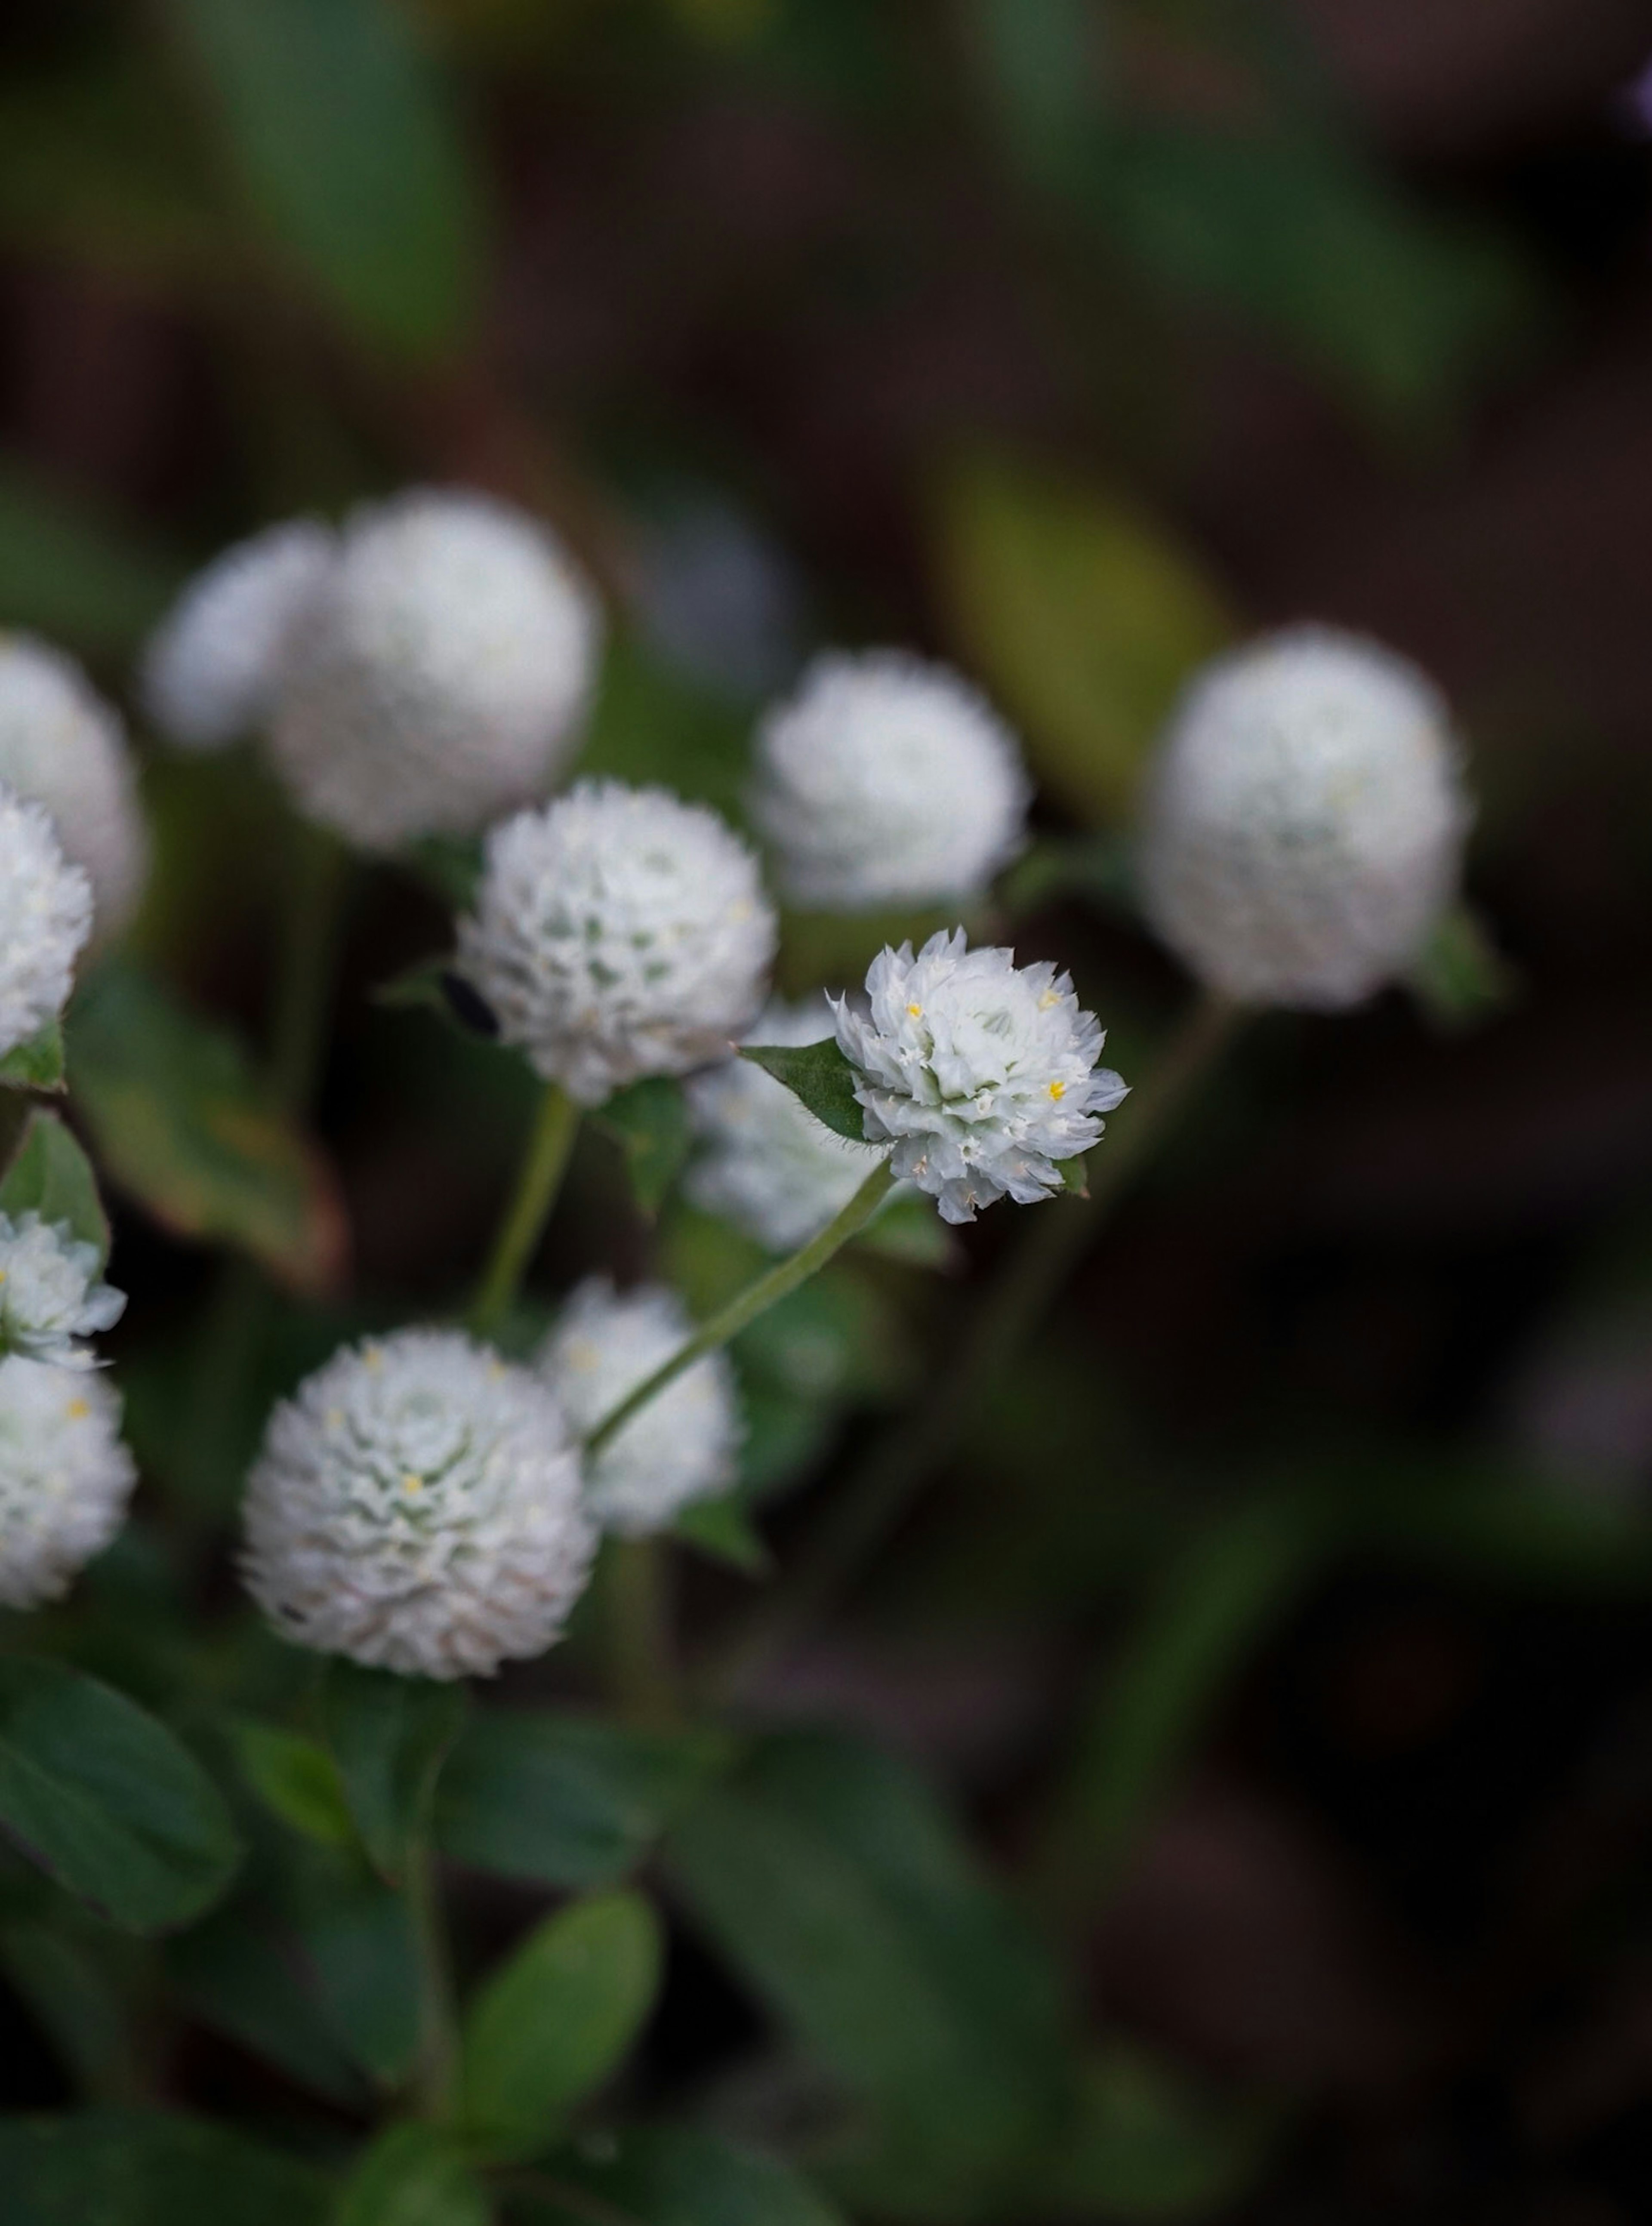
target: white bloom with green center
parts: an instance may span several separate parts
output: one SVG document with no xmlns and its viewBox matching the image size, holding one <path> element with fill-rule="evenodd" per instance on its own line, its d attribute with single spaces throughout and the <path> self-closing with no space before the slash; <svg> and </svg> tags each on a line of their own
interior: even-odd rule
<svg viewBox="0 0 1652 2226">
<path fill-rule="evenodd" d="M 721 1350 L 695 1363 L 636 1415 L 599 1453 L 588 1473 L 586 1504 L 594 1518 L 607 1530 L 633 1537 L 666 1528 L 683 1505 L 726 1490 L 732 1482 L 741 1431 L 731 1364 Z M 618 1294 L 607 1277 L 594 1277 L 575 1289 L 538 1358 L 539 1372 L 556 1392 L 575 1431 L 584 1436 L 685 1344 L 694 1327 L 676 1294 L 655 1284 Z"/>
<path fill-rule="evenodd" d="M 704 1211 L 726 1218 L 766 1248 L 780 1254 L 793 1251 L 823 1229 L 857 1191 L 882 1154 L 876 1148 L 841 1136 L 821 1123 L 785 1084 L 749 1059 L 736 1058 L 691 1077 L 686 1087 L 691 1116 L 706 1148 L 689 1169 L 683 1186 L 691 1201 Z M 773 1000 L 749 1031 L 753 1043 L 791 1046 L 829 1040 L 835 1032 L 832 1011 L 823 994 L 792 1005 Z"/>
<path fill-rule="evenodd" d="M 72 989 L 75 964 L 91 933 L 93 906 L 91 882 L 84 870 L 67 862 L 51 818 L 43 806 L 0 785 L 0 1059 L 34 1037 L 60 1014 Z"/>
<path fill-rule="evenodd" d="M 493 1673 L 505 1660 L 538 1656 L 557 1638 L 588 1579 L 596 1535 L 581 1505 L 580 1464 L 559 1402 L 538 1378 L 455 1332 L 410 1330 L 342 1349 L 274 1411 L 246 1492 L 244 1570 L 250 1592 L 278 1630 L 298 1644 L 393 1671 L 441 1679 Z"/>
<path fill-rule="evenodd" d="M 1203 983 L 1242 1002 L 1334 1009 L 1359 1002 L 1408 966 L 1455 894 L 1471 813 L 1460 782 L 1460 755 L 1441 695 L 1414 665 L 1376 645 L 1325 627 L 1290 628 L 1218 660 L 1197 678 L 1171 722 L 1149 787 L 1139 862 L 1143 900 L 1154 927 Z"/>
<path fill-rule="evenodd" d="M 109 1544 L 121 1527 L 137 1479 L 136 1466 L 119 1434 L 120 1400 L 104 1379 L 14 1356 L 0 1359 L 0 1606 L 24 1610 L 60 1598 L 84 1565 Z"/>
<path fill-rule="evenodd" d="M 162 735 L 176 747 L 195 752 L 213 752 L 265 728 L 287 674 L 296 631 L 307 614 L 325 596 L 336 558 L 337 537 L 319 521 L 302 518 L 279 523 L 228 548 L 188 582 L 147 646 L 139 684 L 145 709 Z"/>
<path fill-rule="evenodd" d="M 725 1054 L 762 1004 L 778 931 L 753 855 L 715 813 L 654 787 L 633 789 L 613 781 L 585 781 L 542 811 L 520 813 L 489 835 L 474 915 L 460 923 L 460 967 L 497 1017 L 503 1040 L 522 1048 L 540 1076 L 560 1083 L 579 1103 L 596 1105 L 625 1084 L 646 1075 L 682 1073 Z"/>
<path fill-rule="evenodd" d="M 66 1225 L 47 1223 L 31 1210 L 14 1218 L 0 1212 L 0 1353 L 15 1353 L 68 1371 L 96 1367 L 96 1358 L 85 1340 L 113 1326 L 126 1306 L 124 1294 L 100 1280 L 98 1248 L 75 1237 Z"/>
<path fill-rule="evenodd" d="M 143 891 L 149 862 L 148 835 L 137 797 L 135 768 L 124 724 L 116 710 L 98 694 L 78 664 L 47 644 L 23 634 L 0 634 L 0 782 L 43 806 L 52 819 L 64 857 L 86 873 L 92 885 L 96 935 L 105 942 L 128 925 Z"/>
<path fill-rule="evenodd" d="M 307 608 L 292 643 L 291 669 L 280 690 L 269 737 L 273 758 L 303 811 L 353 843 L 368 850 L 391 850 L 423 836 L 473 834 L 498 816 L 545 794 L 572 749 L 594 675 L 600 631 L 597 601 L 562 545 L 545 527 L 509 506 L 474 493 L 417 489 L 349 519 L 323 595 Z"/>
<path fill-rule="evenodd" d="M 1009 949 L 969 949 L 961 929 L 932 936 L 914 957 L 910 944 L 880 952 L 868 971 L 864 995 L 833 999 L 838 1044 L 858 1072 L 856 1090 L 868 1141 L 893 1145 L 892 1170 L 937 1199 L 944 1220 L 963 1224 L 1006 1194 L 1020 1204 L 1034 1204 L 1061 1186 L 1060 1164 L 1095 1146 L 1103 1132 L 1100 1116 L 1120 1103 L 1128 1091 L 1118 1074 L 1096 1065 L 1105 1037 L 1094 1015 L 1080 1008 L 1069 976 L 1045 961 L 1018 969 Z"/>
<path fill-rule="evenodd" d="M 1015 737 L 981 694 L 951 671 L 899 651 L 823 655 L 807 670 L 794 696 L 769 710 L 759 730 L 752 817 L 775 853 L 783 893 L 799 906 L 850 911 L 974 899 L 1023 847 L 1031 791 Z"/>
</svg>

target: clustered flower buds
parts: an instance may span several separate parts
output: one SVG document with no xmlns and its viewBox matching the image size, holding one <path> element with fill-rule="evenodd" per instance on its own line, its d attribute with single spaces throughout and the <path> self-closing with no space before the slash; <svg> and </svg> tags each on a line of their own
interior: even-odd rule
<svg viewBox="0 0 1652 2226">
<path fill-rule="evenodd" d="M 80 1568 L 111 1541 L 120 1527 L 137 1479 L 136 1466 L 119 1434 L 120 1401 L 103 1379 L 15 1356 L 0 1359 L 0 1606 L 25 1610 L 60 1598 Z"/>
<path fill-rule="evenodd" d="M 245 1571 L 250 1591 L 279 1630 L 300 1644 L 391 1670 L 441 1679 L 492 1673 L 504 1660 L 537 1656 L 555 1641 L 587 1580 L 596 1536 L 581 1505 L 579 1463 L 556 1397 L 537 1378 L 454 1332 L 410 1330 L 340 1351 L 274 1412 L 246 1493 Z"/>
<path fill-rule="evenodd" d="M 1436 690 L 1414 665 L 1373 644 L 1316 626 L 1284 632 L 1217 662 L 1196 681 L 1173 720 L 1151 782 L 1141 857 L 1142 897 L 1155 927 L 1202 981 L 1236 1000 L 1331 1009 L 1360 1002 L 1412 962 L 1455 889 L 1469 817 L 1446 709 Z"/>
<path fill-rule="evenodd" d="M 664 1528 L 685 1504 L 722 1491 L 731 1483 L 740 1432 L 732 1371 L 721 1351 L 696 1362 L 637 1414 L 596 1456 L 587 1478 L 586 1508 L 603 1529 L 632 1537 Z M 688 1341 L 693 1326 L 676 1294 L 654 1284 L 619 1294 L 607 1278 L 596 1276 L 575 1288 L 540 1354 L 538 1366 L 578 1433 L 585 1435 Z"/>
<path fill-rule="evenodd" d="M 899 652 L 824 655 L 808 670 L 795 696 L 771 710 L 759 727 L 752 817 L 774 850 L 783 892 L 801 906 L 848 911 L 975 898 L 1023 845 L 1030 789 L 1014 737 L 980 694 L 951 671 Z"/>
<path fill-rule="evenodd" d="M 14 1218 L 0 1212 L 0 1354 L 17 1354 L 63 1369 L 86 1370 L 98 1364 L 85 1340 L 114 1326 L 125 1308 L 125 1295 L 100 1279 L 98 1251 L 93 1244 L 75 1239 L 66 1225 L 47 1223 L 32 1210 Z"/>
<path fill-rule="evenodd" d="M 648 1074 L 678 1074 L 724 1053 L 761 1004 L 778 934 L 753 854 L 715 813 L 655 788 L 633 789 L 607 781 L 581 783 L 543 811 L 521 812 L 491 834 L 475 912 L 459 928 L 460 966 L 497 1018 L 503 1040 L 523 1048 L 536 1071 L 586 1105 L 600 1103 L 621 1085 Z"/>
<path fill-rule="evenodd" d="M 190 582 L 148 645 L 139 684 L 145 708 L 159 730 L 180 749 L 213 751 L 263 729 L 272 714 L 288 670 L 295 633 L 308 612 L 325 598 L 336 553 L 335 536 L 317 520 L 298 519 L 278 524 L 229 548 Z"/>
<path fill-rule="evenodd" d="M 44 807 L 0 786 L 0 1058 L 35 1037 L 60 1013 L 71 989 L 75 964 L 92 932 L 92 894 L 87 874 L 66 862 L 51 820 Z"/>
<path fill-rule="evenodd" d="M 106 941 L 128 925 L 142 892 L 148 866 L 148 837 L 139 808 L 132 760 L 123 723 L 73 660 L 36 639 L 0 634 L 0 782 L 44 806 L 50 816 L 65 859 L 85 872 L 92 885 L 97 935 Z"/>
</svg>

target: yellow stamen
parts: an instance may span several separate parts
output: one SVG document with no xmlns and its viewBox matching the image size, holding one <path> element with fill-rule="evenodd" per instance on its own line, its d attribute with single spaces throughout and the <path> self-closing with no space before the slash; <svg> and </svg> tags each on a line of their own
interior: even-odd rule
<svg viewBox="0 0 1652 2226">
<path fill-rule="evenodd" d="M 1049 1094 L 1052 1099 L 1058 1100 L 1064 1097 L 1067 1086 L 1064 1081 L 1058 1079 L 1051 1082 L 1049 1085 Z"/>
<path fill-rule="evenodd" d="M 402 1482 L 402 1489 L 406 1496 L 416 1496 L 423 1489 L 423 1481 L 416 1472 L 409 1472 L 404 1473 Z"/>
<path fill-rule="evenodd" d="M 1053 989 L 1047 989 L 1041 995 L 1039 1001 L 1039 1010 L 1045 1010 L 1052 1008 L 1061 1002 L 1059 995 Z"/>
<path fill-rule="evenodd" d="M 910 1002 L 906 1009 L 909 1015 L 914 1018 L 921 1017 L 922 1014 L 921 1005 Z"/>
<path fill-rule="evenodd" d="M 83 1398 L 77 1397 L 70 1402 L 67 1409 L 67 1418 L 76 1421 L 85 1419 L 91 1412 L 89 1402 Z"/>
</svg>

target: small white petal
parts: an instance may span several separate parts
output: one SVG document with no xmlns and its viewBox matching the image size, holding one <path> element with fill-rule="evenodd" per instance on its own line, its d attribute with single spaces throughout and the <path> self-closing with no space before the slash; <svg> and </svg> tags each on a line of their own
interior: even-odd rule
<svg viewBox="0 0 1652 2226">
<path fill-rule="evenodd" d="M 110 1542 L 120 1528 L 137 1477 L 135 1465 L 119 1434 L 120 1400 L 105 1379 L 10 1356 L 0 1361 L 0 1606 L 23 1610 L 60 1597 L 80 1568 Z"/>
<path fill-rule="evenodd" d="M 15 1353 L 60 1368 L 82 1369 L 96 1364 L 84 1340 L 113 1326 L 125 1308 L 124 1294 L 98 1279 L 98 1250 L 91 1243 L 75 1239 L 66 1226 L 46 1223 L 32 1210 L 15 1219 L 0 1212 L 0 1353 Z"/>
<path fill-rule="evenodd" d="M 189 582 L 147 646 L 140 684 L 144 709 L 160 731 L 178 747 L 200 752 L 214 751 L 264 728 L 288 671 L 295 633 L 306 614 L 325 597 L 337 552 L 334 534 L 316 520 L 297 519 L 276 525 L 226 550 Z"/>
<path fill-rule="evenodd" d="M 0 782 L 43 806 L 50 816 L 65 858 L 86 873 L 92 885 L 97 938 L 106 942 L 129 924 L 143 890 L 149 862 L 148 836 L 139 805 L 132 757 L 120 716 L 94 690 L 77 663 L 49 646 L 26 635 L 0 633 Z"/>
<path fill-rule="evenodd" d="M 92 890 L 86 871 L 66 862 L 53 822 L 43 806 L 0 785 L 0 1058 L 31 1039 L 61 1012 L 73 984 L 74 965 L 92 932 Z"/>
</svg>

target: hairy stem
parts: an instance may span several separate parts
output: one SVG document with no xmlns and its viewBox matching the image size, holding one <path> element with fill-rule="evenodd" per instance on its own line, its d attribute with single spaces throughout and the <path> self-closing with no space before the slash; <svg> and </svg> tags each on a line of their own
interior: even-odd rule
<svg viewBox="0 0 1652 2226">
<path fill-rule="evenodd" d="M 420 2005 L 420 2045 L 416 2083 L 421 2114 L 437 2122 L 447 2119 L 452 2112 L 458 2056 L 457 2029 L 451 1966 L 436 1866 L 428 1837 L 417 1836 L 409 1848 L 405 1886 L 418 1961 Z"/>
<path fill-rule="evenodd" d="M 516 1188 L 506 1209 L 468 1314 L 469 1326 L 480 1335 L 492 1334 L 510 1309 L 556 1202 L 577 1131 L 580 1110 L 557 1084 L 545 1086 L 521 1166 Z"/>
</svg>

